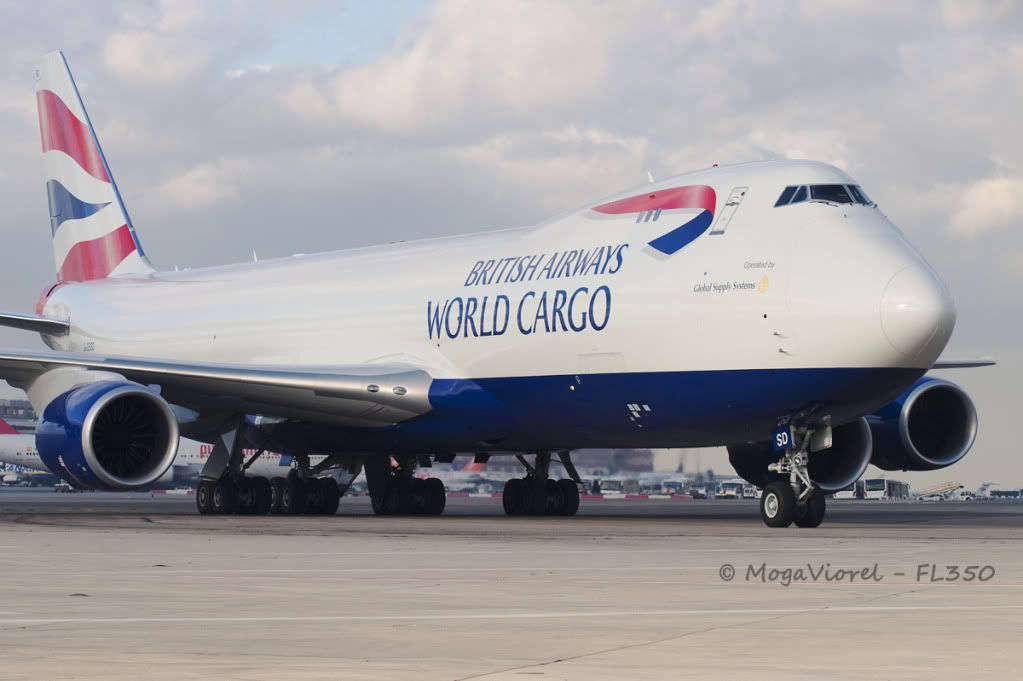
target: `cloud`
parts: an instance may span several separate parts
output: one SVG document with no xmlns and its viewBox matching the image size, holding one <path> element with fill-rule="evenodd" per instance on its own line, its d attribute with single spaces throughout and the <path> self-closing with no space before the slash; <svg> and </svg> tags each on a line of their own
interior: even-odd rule
<svg viewBox="0 0 1023 681">
<path fill-rule="evenodd" d="M 941 20 L 948 29 L 958 30 L 976 28 L 987 28 L 1010 25 L 1023 19 L 1023 6 L 1014 0 L 943 0 L 940 5 Z"/>
<path fill-rule="evenodd" d="M 106 66 L 113 72 L 126 79 L 153 85 L 182 81 L 199 73 L 209 60 L 204 46 L 191 40 L 191 32 L 207 18 L 201 3 L 181 0 L 176 2 L 164 1 L 154 8 L 127 11 L 122 15 L 121 26 L 107 37 L 103 46 L 103 55 Z"/>
<path fill-rule="evenodd" d="M 973 182 L 962 191 L 956 210 L 950 220 L 951 229 L 958 235 L 975 236 L 986 231 L 1000 228 L 1015 227 L 1018 234 L 1023 230 L 1023 177 L 1013 176 L 987 178 Z"/>
<path fill-rule="evenodd" d="M 205 163 L 192 168 L 183 173 L 169 178 L 156 189 L 155 196 L 170 208 L 200 209 L 208 207 L 218 202 L 237 197 L 237 193 L 229 164 L 222 161 L 217 163 Z"/>
</svg>

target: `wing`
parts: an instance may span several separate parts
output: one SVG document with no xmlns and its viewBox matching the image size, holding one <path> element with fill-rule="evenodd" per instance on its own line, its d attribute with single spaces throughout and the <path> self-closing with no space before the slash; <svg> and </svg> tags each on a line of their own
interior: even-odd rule
<svg viewBox="0 0 1023 681">
<path fill-rule="evenodd" d="M 940 358 L 933 364 L 932 369 L 970 368 L 988 366 L 992 366 L 996 364 L 995 360 L 988 358 L 962 359 L 947 358 Z"/>
<path fill-rule="evenodd" d="M 70 326 L 69 322 L 40 316 L 12 313 L 0 313 L 0 326 L 21 329 L 51 335 L 66 335 L 69 331 Z"/>
<path fill-rule="evenodd" d="M 158 385 L 162 394 L 168 401 L 204 415 L 246 413 L 295 418 L 305 421 L 354 427 L 389 426 L 430 411 L 429 390 L 432 378 L 426 370 L 411 363 L 399 363 L 303 368 L 250 365 L 214 364 L 99 356 L 88 354 L 0 350 L 0 377 L 21 388 L 48 370 L 60 367 L 76 367 L 119 374 L 129 380 L 145 385 Z"/>
</svg>

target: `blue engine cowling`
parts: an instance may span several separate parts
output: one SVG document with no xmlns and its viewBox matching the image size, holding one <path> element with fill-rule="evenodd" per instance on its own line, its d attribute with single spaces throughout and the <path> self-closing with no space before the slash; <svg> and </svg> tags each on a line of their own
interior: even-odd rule
<svg viewBox="0 0 1023 681">
<path fill-rule="evenodd" d="M 922 471 L 939 469 L 953 464 L 963 458 L 971 448 L 976 437 L 978 426 L 977 412 L 971 398 L 958 386 L 945 380 L 924 377 L 893 401 L 867 418 L 874 438 L 874 450 L 871 463 L 884 470 Z"/>
<path fill-rule="evenodd" d="M 54 473 L 78 488 L 120 491 L 144 488 L 158 481 L 172 464 L 177 452 L 179 437 L 177 421 L 166 400 L 134 382 L 102 381 L 79 386 L 57 397 L 44 410 L 36 432 L 36 446 L 43 463 Z"/>
</svg>

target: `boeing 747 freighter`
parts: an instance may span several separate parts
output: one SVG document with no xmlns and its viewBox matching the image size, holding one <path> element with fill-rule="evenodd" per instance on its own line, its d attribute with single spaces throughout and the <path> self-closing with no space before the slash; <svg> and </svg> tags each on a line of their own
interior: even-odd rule
<svg viewBox="0 0 1023 681">
<path fill-rule="evenodd" d="M 886 469 L 929 470 L 951 465 L 968 453 L 977 432 L 977 410 L 959 386 L 926 376 L 933 367 L 987 364 L 938 360 L 955 326 L 955 308 L 949 288 L 854 179 L 830 164 L 782 160 L 708 168 L 624 191 L 540 224 L 514 229 L 186 271 L 157 271 L 142 246 L 62 53 L 45 55 L 34 75 L 57 277 L 39 298 L 35 314 L 3 314 L 0 323 L 39 332 L 51 351 L 0 351 L 0 377 L 25 390 L 41 418 L 35 440 L 40 458 L 51 471 L 77 486 L 126 491 L 151 485 L 172 466 L 181 435 L 213 445 L 196 498 L 203 513 L 229 513 L 266 507 L 267 486 L 244 475 L 245 449 L 296 452 L 297 463 L 287 485 L 301 495 L 319 470 L 365 471 L 377 513 L 438 513 L 444 486 L 419 480 L 414 469 L 461 454 L 520 456 L 526 474 L 505 484 L 503 505 L 509 514 L 573 514 L 578 507 L 578 485 L 548 477 L 553 456 L 572 474 L 571 452 L 582 447 L 726 447 L 739 476 L 762 489 L 761 514 L 767 525 L 813 527 L 822 523 L 826 495 L 852 484 L 871 462 Z M 312 451 L 328 455 L 314 467 L 307 460 Z"/>
</svg>

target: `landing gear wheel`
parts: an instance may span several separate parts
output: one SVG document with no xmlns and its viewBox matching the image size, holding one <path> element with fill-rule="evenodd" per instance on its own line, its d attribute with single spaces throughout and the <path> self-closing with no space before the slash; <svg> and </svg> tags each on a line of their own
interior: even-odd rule
<svg viewBox="0 0 1023 681">
<path fill-rule="evenodd" d="M 232 514 L 236 512 L 238 508 L 239 493 L 238 486 L 232 478 L 226 476 L 221 478 L 216 483 L 213 489 L 212 500 L 212 508 L 214 513 L 221 514 Z"/>
<path fill-rule="evenodd" d="M 559 515 L 570 516 L 574 516 L 578 511 L 580 500 L 578 485 L 572 479 L 560 479 L 557 483 L 561 504 L 559 510 Z"/>
<path fill-rule="evenodd" d="M 388 486 L 386 495 L 384 501 L 384 514 L 389 515 L 406 515 L 412 512 L 414 499 L 413 496 L 413 488 L 414 482 L 400 479 L 394 479 Z"/>
<path fill-rule="evenodd" d="M 545 504 L 543 510 L 543 515 L 559 515 L 563 504 L 561 497 L 559 486 L 557 481 L 549 478 L 545 482 Z"/>
<path fill-rule="evenodd" d="M 410 509 L 410 513 L 420 515 L 427 513 L 429 502 L 429 491 L 424 479 L 413 479 L 411 482 L 411 499 L 409 503 Z"/>
<path fill-rule="evenodd" d="M 526 481 L 520 478 L 512 478 L 505 483 L 502 496 L 502 503 L 505 513 L 510 516 L 522 515 L 525 504 L 523 503 L 526 490 Z"/>
<path fill-rule="evenodd" d="M 822 522 L 824 518 L 826 509 L 826 497 L 818 491 L 815 491 L 805 502 L 797 505 L 794 517 L 794 522 L 798 527 L 805 528 L 814 528 L 819 526 Z"/>
<path fill-rule="evenodd" d="M 549 500 L 547 483 L 550 480 L 545 480 L 542 485 L 538 488 L 535 478 L 528 476 L 524 479 L 525 483 L 524 488 L 526 491 L 525 502 L 522 515 L 543 515 L 547 513 Z"/>
<path fill-rule="evenodd" d="M 305 480 L 292 475 L 287 480 L 283 488 L 282 501 L 282 508 L 284 513 L 290 515 L 298 515 L 305 511 L 307 499 L 307 488 Z"/>
<path fill-rule="evenodd" d="M 336 481 L 332 478 L 319 478 L 317 482 L 320 493 L 320 503 L 318 511 L 323 515 L 336 515 L 339 506 L 340 496 L 340 491 Z"/>
<path fill-rule="evenodd" d="M 251 478 L 242 477 L 236 481 L 237 493 L 237 503 L 235 513 L 242 515 L 251 515 L 254 511 L 253 487 Z"/>
<path fill-rule="evenodd" d="M 213 481 L 207 480 L 201 480 L 196 491 L 196 503 L 199 513 L 203 515 L 214 513 L 212 502 L 214 488 L 217 484 Z"/>
<path fill-rule="evenodd" d="M 446 503 L 446 491 L 442 481 L 437 478 L 429 478 L 424 481 L 427 501 L 426 513 L 430 515 L 441 515 L 445 509 Z"/>
<path fill-rule="evenodd" d="M 797 505 L 795 494 L 790 484 L 784 481 L 776 481 L 767 485 L 761 497 L 760 509 L 763 521 L 769 527 L 788 527 L 794 520 Z"/>
<path fill-rule="evenodd" d="M 255 477 L 250 479 L 249 484 L 252 497 L 252 504 L 250 512 L 255 515 L 266 515 L 270 512 L 273 501 L 273 495 L 270 481 L 264 477 Z"/>
<path fill-rule="evenodd" d="M 283 513 L 283 491 L 287 484 L 287 480 L 282 477 L 275 477 L 270 480 L 271 490 L 271 503 L 270 512 L 274 514 L 279 514 Z"/>
<path fill-rule="evenodd" d="M 317 478 L 306 478 L 302 480 L 305 488 L 305 498 L 306 502 L 304 508 L 298 512 L 307 515 L 316 515 L 320 513 L 322 498 L 322 491 Z"/>
</svg>

